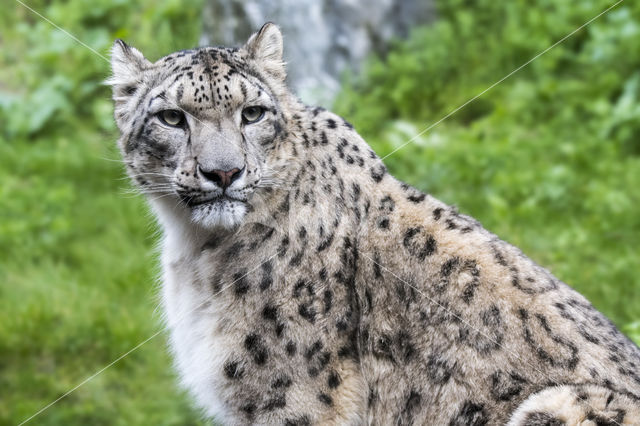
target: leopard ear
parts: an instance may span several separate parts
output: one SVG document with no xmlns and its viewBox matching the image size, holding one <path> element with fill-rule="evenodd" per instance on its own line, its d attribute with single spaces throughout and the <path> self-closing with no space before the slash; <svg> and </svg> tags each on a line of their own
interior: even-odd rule
<svg viewBox="0 0 640 426">
<path fill-rule="evenodd" d="M 280 80 L 284 80 L 286 76 L 285 64 L 283 60 L 283 38 L 280 30 L 274 23 L 268 22 L 262 26 L 260 30 L 252 35 L 247 42 L 244 47 L 248 54 L 249 59 L 255 61 L 259 67 Z"/>
<path fill-rule="evenodd" d="M 117 39 L 114 43 L 111 52 L 111 60 L 112 76 L 106 80 L 106 84 L 113 86 L 114 96 L 131 94 L 135 92 L 139 83 L 141 82 L 140 78 L 143 70 L 151 66 L 151 62 L 146 59 L 139 50 L 126 44 L 123 40 Z"/>
</svg>

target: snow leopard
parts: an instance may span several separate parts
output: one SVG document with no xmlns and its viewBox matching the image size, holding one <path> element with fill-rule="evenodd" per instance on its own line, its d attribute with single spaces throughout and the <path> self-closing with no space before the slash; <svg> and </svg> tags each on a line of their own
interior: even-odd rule
<svg viewBox="0 0 640 426">
<path fill-rule="evenodd" d="M 276 25 L 268 22 L 241 47 L 205 47 L 176 52 L 152 62 L 120 39 L 114 43 L 111 56 L 114 115 L 120 134 L 118 144 L 129 177 L 146 197 L 162 230 L 162 300 L 171 351 L 181 382 L 205 416 L 224 424 L 457 425 L 605 425 L 640 424 L 640 350 L 583 297 L 514 247 L 483 228 L 477 220 L 393 177 L 380 159 L 348 121 L 322 108 L 304 105 L 287 87 L 282 34 Z"/>
</svg>

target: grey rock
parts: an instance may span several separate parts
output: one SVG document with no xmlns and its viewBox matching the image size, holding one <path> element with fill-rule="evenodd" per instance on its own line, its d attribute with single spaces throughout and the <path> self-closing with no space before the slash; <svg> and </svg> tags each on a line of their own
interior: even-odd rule
<svg viewBox="0 0 640 426">
<path fill-rule="evenodd" d="M 434 16 L 433 0 L 373 0 L 369 1 L 347 0 L 283 0 L 279 1 L 259 0 L 207 0 L 203 13 L 203 33 L 199 45 L 232 45 L 245 40 L 267 21 L 275 22 L 281 29 L 285 38 L 285 59 L 288 63 L 288 84 L 302 100 L 308 103 L 329 106 L 340 88 L 341 75 L 346 71 L 357 73 L 370 53 L 385 54 L 392 39 L 406 37 L 411 27 L 430 22 Z"/>
</svg>

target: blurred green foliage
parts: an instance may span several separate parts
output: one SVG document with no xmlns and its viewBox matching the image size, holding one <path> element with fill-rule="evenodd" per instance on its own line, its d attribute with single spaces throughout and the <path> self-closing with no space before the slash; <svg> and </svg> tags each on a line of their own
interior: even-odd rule
<svg viewBox="0 0 640 426">
<path fill-rule="evenodd" d="M 75 40 L 17 2 L 4 7 L 8 9 L 0 18 L 0 24 L 9 31 L 3 33 L 2 48 L 0 52 L 0 81 L 5 82 L 0 93 L 0 112 L 6 121 L 1 130 L 7 137 L 32 136 L 78 122 L 89 120 L 93 128 L 113 130 L 109 92 L 101 83 L 108 75 L 108 52 L 115 38 L 121 38 L 144 49 L 146 55 L 153 58 L 197 44 L 201 26 L 200 15 L 202 0 L 153 2 L 148 0 L 81 0 L 59 1 L 29 0 L 24 3 L 96 51 L 82 46 Z"/>
<path fill-rule="evenodd" d="M 141 198 L 131 194 L 118 159 L 109 90 L 100 84 L 110 73 L 107 62 L 17 3 L 2 7 L 0 47 L 0 227 L 0 424 L 17 424 L 160 329 L 155 280 L 155 228 Z M 394 174 L 471 214 L 582 292 L 638 342 L 640 338 L 639 217 L 636 211 L 640 196 L 640 4 L 627 1 L 385 160 Z M 542 1 L 438 0 L 439 21 L 427 28 L 417 29 L 407 41 L 397 43 L 386 59 L 373 59 L 362 76 L 352 77 L 335 105 L 383 156 L 606 8 L 610 3 L 600 0 L 578 2 Z M 34 424 L 145 424 L 172 425 L 203 424 L 178 388 L 161 334 L 34 419 Z M 106 57 L 115 37 L 123 38 L 153 59 L 172 51 L 196 45 L 200 30 L 201 1 L 33 0 L 26 3 Z"/>
</svg>

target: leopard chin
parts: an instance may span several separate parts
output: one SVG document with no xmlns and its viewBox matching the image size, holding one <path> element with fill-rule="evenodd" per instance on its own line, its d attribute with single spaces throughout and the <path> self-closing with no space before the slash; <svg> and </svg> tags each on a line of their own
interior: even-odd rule
<svg viewBox="0 0 640 426">
<path fill-rule="evenodd" d="M 205 228 L 213 230 L 217 228 L 232 229 L 238 227 L 242 222 L 248 210 L 247 204 L 243 201 L 226 198 L 217 199 L 191 207 L 191 218 L 192 222 Z"/>
</svg>

